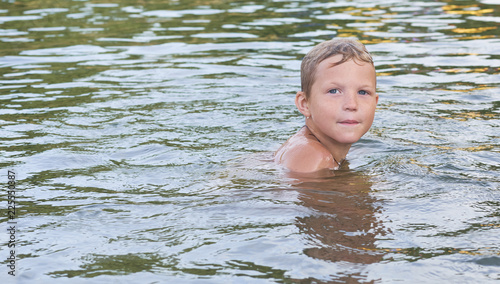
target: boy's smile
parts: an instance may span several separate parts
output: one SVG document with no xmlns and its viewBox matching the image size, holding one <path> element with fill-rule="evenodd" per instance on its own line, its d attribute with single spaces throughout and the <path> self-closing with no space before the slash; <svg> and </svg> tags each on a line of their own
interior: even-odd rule
<svg viewBox="0 0 500 284">
<path fill-rule="evenodd" d="M 359 124 L 359 121 L 355 120 L 345 120 L 338 122 L 342 125 L 346 125 L 347 126 L 351 125 L 355 125 Z"/>
</svg>

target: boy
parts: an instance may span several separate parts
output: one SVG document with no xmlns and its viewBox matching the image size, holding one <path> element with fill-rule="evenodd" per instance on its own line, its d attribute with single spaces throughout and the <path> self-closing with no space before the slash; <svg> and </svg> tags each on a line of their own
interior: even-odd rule
<svg viewBox="0 0 500 284">
<path fill-rule="evenodd" d="M 319 44 L 312 49 L 304 58 L 301 65 L 301 91 L 297 92 L 295 99 L 295 104 L 298 109 L 305 117 L 305 125 L 275 152 L 275 161 L 292 171 L 305 173 L 328 169 L 334 170 L 339 169 L 353 143 L 357 141 L 368 131 L 372 124 L 378 99 L 376 91 L 376 73 L 372 57 L 361 42 L 351 39 L 334 39 Z"/>
</svg>

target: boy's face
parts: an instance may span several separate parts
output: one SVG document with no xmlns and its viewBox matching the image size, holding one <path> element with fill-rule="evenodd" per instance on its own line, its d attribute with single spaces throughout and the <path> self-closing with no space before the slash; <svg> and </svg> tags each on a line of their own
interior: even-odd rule
<svg viewBox="0 0 500 284">
<path fill-rule="evenodd" d="M 333 142 L 351 144 L 359 140 L 369 129 L 373 123 L 376 106 L 378 102 L 378 96 L 376 92 L 376 75 L 375 68 L 371 64 L 364 62 L 359 63 L 351 60 L 336 66 L 332 67 L 333 64 L 339 61 L 343 56 L 337 55 L 323 61 L 318 65 L 311 91 L 307 100 L 307 107 L 310 113 L 308 121 L 322 137 L 326 136 L 334 140 Z"/>
</svg>

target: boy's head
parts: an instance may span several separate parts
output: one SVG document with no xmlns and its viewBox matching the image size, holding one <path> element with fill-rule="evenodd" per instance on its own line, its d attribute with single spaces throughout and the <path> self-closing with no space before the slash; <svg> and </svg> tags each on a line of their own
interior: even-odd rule
<svg viewBox="0 0 500 284">
<path fill-rule="evenodd" d="M 365 62 L 374 65 L 373 60 L 370 54 L 362 43 L 354 39 L 346 38 L 337 38 L 323 42 L 317 45 L 311 50 L 307 54 L 304 58 L 301 65 L 301 89 L 307 98 L 310 96 L 312 86 L 315 80 L 317 67 L 318 67 L 319 63 L 328 58 L 337 55 L 342 55 L 342 59 L 334 64 L 339 65 L 347 61 L 353 60 L 358 63 L 362 63 Z"/>
</svg>

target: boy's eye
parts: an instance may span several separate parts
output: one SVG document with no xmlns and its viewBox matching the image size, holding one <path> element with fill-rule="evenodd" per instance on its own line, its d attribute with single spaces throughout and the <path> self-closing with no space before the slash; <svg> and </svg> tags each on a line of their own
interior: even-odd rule
<svg viewBox="0 0 500 284">
<path fill-rule="evenodd" d="M 328 91 L 329 93 L 333 94 L 337 94 L 339 91 L 336 89 L 332 89 Z"/>
<path fill-rule="evenodd" d="M 368 92 L 363 90 L 360 90 L 358 93 L 358 94 L 363 95 L 368 95 Z"/>
</svg>

